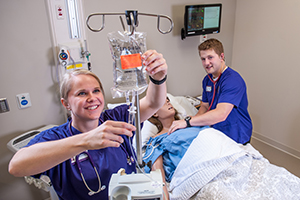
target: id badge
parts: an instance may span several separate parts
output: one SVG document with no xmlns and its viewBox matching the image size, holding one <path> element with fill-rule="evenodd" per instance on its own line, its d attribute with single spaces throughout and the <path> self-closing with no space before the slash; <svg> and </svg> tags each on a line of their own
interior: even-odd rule
<svg viewBox="0 0 300 200">
<path fill-rule="evenodd" d="M 206 86 L 206 92 L 211 92 L 212 90 L 212 86 Z"/>
<path fill-rule="evenodd" d="M 81 162 L 87 159 L 88 159 L 88 157 L 87 153 L 84 152 L 78 155 L 78 161 Z M 71 158 L 71 162 L 73 166 L 76 162 L 76 156 L 75 156 Z"/>
</svg>

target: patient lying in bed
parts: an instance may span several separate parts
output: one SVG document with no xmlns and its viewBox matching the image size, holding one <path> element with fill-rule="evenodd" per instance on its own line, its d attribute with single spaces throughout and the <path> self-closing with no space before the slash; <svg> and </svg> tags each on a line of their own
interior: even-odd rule
<svg viewBox="0 0 300 200">
<path fill-rule="evenodd" d="M 263 198 L 270 199 L 300 199 L 300 179 L 284 169 L 271 164 L 257 151 L 249 143 L 245 146 L 238 144 L 221 132 L 215 129 L 207 127 L 194 127 L 178 130 L 170 135 L 167 135 L 168 124 L 174 119 L 174 112 L 171 107 L 173 106 L 167 102 L 162 114 L 158 111 L 157 116 L 163 123 L 158 128 L 157 135 L 152 135 L 145 146 L 146 151 L 143 158 L 145 162 L 152 161 L 154 168 L 160 168 L 157 164 L 163 165 L 162 169 L 165 175 L 165 179 L 169 183 L 169 195 L 171 199 L 259 199 Z M 150 169 L 145 168 L 146 171 L 150 171 Z"/>
<path fill-rule="evenodd" d="M 167 182 L 171 181 L 173 174 L 176 168 L 184 155 L 192 142 L 197 136 L 201 130 L 209 127 L 189 127 L 191 128 L 180 129 L 169 135 L 165 133 L 153 138 L 151 137 L 146 145 L 145 153 L 143 159 L 145 163 L 151 162 L 154 163 L 159 156 L 163 155 L 163 165 L 165 174 L 165 178 Z M 145 167 L 145 172 L 150 172 L 150 168 Z"/>
</svg>

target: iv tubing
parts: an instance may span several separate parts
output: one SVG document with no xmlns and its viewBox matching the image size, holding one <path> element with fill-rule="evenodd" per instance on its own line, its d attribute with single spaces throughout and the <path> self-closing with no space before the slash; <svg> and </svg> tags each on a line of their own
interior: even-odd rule
<svg viewBox="0 0 300 200">
<path fill-rule="evenodd" d="M 143 166 L 142 153 L 142 148 L 141 144 L 142 144 L 140 132 L 141 128 L 140 127 L 140 116 L 139 99 L 138 92 L 134 90 L 132 90 L 132 102 L 131 106 L 128 111 L 129 111 L 129 118 L 128 123 L 133 124 L 133 117 L 135 120 L 136 132 L 136 156 L 135 156 L 131 140 L 129 137 L 129 144 L 131 152 L 136 164 L 137 170 L 138 173 L 142 173 L 143 174 L 147 177 L 154 182 L 156 182 L 154 179 L 145 173 L 141 166 Z M 126 94 L 126 98 L 129 98 L 129 95 L 130 91 L 127 91 Z M 160 184 L 164 187 L 166 187 L 166 184 L 158 182 L 158 184 Z M 165 199 L 167 199 L 164 190 L 162 191 Z M 135 114 L 135 118 L 134 117 Z"/>
<path fill-rule="evenodd" d="M 154 180 L 154 179 L 147 174 L 145 173 L 143 169 L 141 169 L 140 165 L 137 165 L 137 167 L 140 171 L 140 173 L 141 173 L 151 180 L 152 181 L 162 185 L 164 187 L 166 187 L 166 184 L 162 182 L 163 183 Z M 131 152 L 136 163 L 138 163 L 136 157 L 134 156 L 134 152 L 132 144 L 130 138 L 129 141 Z M 164 190 L 162 191 L 165 199 L 167 199 L 166 195 Z"/>
</svg>

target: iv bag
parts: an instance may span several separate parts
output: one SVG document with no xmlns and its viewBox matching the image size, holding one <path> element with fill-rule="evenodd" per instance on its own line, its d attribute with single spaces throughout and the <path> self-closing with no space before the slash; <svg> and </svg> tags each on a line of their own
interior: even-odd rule
<svg viewBox="0 0 300 200">
<path fill-rule="evenodd" d="M 144 92 L 148 86 L 147 81 L 147 73 L 142 63 L 141 56 L 146 50 L 146 34 L 139 32 L 134 32 L 130 37 L 127 33 L 123 33 L 119 32 L 113 32 L 108 34 L 108 38 L 111 52 L 113 60 L 113 74 L 114 86 L 111 90 L 113 98 L 116 98 L 126 96 L 126 92 L 127 93 L 131 91 L 137 91 L 139 95 Z"/>
</svg>

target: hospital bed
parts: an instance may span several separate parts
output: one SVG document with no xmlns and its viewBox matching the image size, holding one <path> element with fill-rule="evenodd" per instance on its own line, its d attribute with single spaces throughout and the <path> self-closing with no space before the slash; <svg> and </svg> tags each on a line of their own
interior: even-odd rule
<svg viewBox="0 0 300 200">
<path fill-rule="evenodd" d="M 188 199 L 268 199 L 288 200 L 293 199 L 300 199 L 300 179 L 283 168 L 270 164 L 268 160 L 261 155 L 251 144 L 244 145 L 238 144 L 216 129 L 208 128 L 199 132 L 198 136 L 194 139 L 175 171 L 171 181 L 168 185 L 169 194 L 171 199 L 185 200 Z M 191 104 L 185 96 L 174 96 L 168 94 L 171 103 L 178 111 L 183 118 L 186 115 L 195 115 L 197 112 L 194 105 Z M 154 125 L 146 120 L 141 131 L 143 145 L 145 145 L 151 136 L 154 136 L 158 131 Z"/>
</svg>

